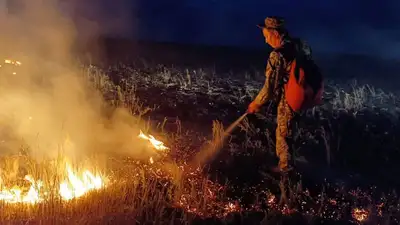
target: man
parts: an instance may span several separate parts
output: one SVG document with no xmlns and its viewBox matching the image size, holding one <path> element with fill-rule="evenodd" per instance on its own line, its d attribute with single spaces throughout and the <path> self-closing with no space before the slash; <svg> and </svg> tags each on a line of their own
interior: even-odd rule
<svg viewBox="0 0 400 225">
<path fill-rule="evenodd" d="M 268 100 L 273 100 L 278 104 L 277 111 L 276 145 L 276 153 L 279 159 L 278 171 L 282 174 L 287 174 L 291 169 L 288 140 L 295 115 L 294 111 L 290 107 L 285 99 L 284 90 L 284 84 L 288 79 L 291 63 L 295 56 L 300 51 L 307 57 L 311 57 L 311 50 L 306 44 L 299 40 L 289 37 L 288 31 L 285 28 L 283 19 L 279 17 L 267 17 L 262 25 L 258 25 L 262 30 L 266 43 L 270 45 L 273 49 L 269 56 L 266 69 L 266 80 L 264 85 L 254 100 L 248 107 L 247 112 L 251 114 L 259 111 L 260 107 L 265 104 Z"/>
</svg>

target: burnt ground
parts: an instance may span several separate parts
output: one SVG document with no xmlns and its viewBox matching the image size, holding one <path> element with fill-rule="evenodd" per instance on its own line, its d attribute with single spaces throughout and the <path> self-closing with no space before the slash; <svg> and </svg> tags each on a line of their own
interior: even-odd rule
<svg viewBox="0 0 400 225">
<path fill-rule="evenodd" d="M 292 145 L 297 171 L 301 174 L 302 190 L 308 190 L 295 195 L 305 195 L 316 200 L 313 206 L 300 210 L 303 216 L 316 205 L 320 205 L 333 199 L 336 203 L 326 208 L 331 208 L 331 214 L 340 214 L 340 224 L 351 220 L 351 206 L 359 205 L 379 211 L 376 207 L 377 203 L 385 202 L 387 214 L 378 216 L 382 219 L 370 219 L 369 223 L 374 224 L 378 221 L 388 221 L 389 217 L 393 223 L 398 222 L 399 212 L 393 209 L 399 203 L 395 200 L 389 204 L 390 199 L 397 199 L 396 194 L 400 186 L 397 176 L 399 172 L 400 142 L 399 102 L 397 98 L 366 86 L 356 86 L 349 89 L 336 85 L 328 85 L 325 95 L 325 103 L 301 116 L 293 137 Z M 233 60 L 231 65 L 239 66 L 238 71 L 212 68 L 198 69 L 200 67 L 188 62 L 179 64 L 180 60 L 189 60 L 174 53 L 174 47 L 169 44 L 165 61 L 155 56 L 153 62 L 125 64 L 120 63 L 104 68 L 114 81 L 122 86 L 128 82 L 136 85 L 135 93 L 146 106 L 157 106 L 154 110 L 146 114 L 155 124 L 167 121 L 164 129 L 170 133 L 176 133 L 177 129 L 187 131 L 183 140 L 191 142 L 189 149 L 197 151 L 205 138 L 211 139 L 211 128 L 214 120 L 220 121 L 226 127 L 243 113 L 254 95 L 262 85 L 262 69 L 254 70 L 243 76 L 247 61 L 240 64 Z M 225 147 L 204 171 L 217 183 L 229 183 L 230 190 L 228 194 L 230 198 L 239 200 L 244 205 L 251 205 L 259 196 L 255 194 L 267 189 L 279 193 L 276 182 L 277 177 L 268 169 L 277 163 L 274 151 L 275 130 L 276 126 L 274 104 L 269 111 L 264 110 L 259 116 L 252 115 L 248 117 L 247 123 L 236 130 Z M 188 160 L 195 153 L 176 148 L 172 155 L 178 160 Z M 262 64 L 261 54 L 253 59 L 241 51 L 242 58 L 250 61 L 255 60 L 258 65 Z M 320 218 L 328 219 L 321 216 L 307 221 L 314 224 L 321 224 Z M 212 219 L 202 219 L 201 223 L 210 224 Z M 187 55 L 195 54 L 196 50 L 187 50 Z M 180 122 L 179 126 L 175 125 L 178 118 Z M 346 83 L 340 80 L 332 83 Z"/>
</svg>

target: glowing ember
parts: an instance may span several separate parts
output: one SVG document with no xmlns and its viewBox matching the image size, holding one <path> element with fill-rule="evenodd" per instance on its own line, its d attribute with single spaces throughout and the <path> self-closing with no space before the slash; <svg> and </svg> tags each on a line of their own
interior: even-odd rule
<svg viewBox="0 0 400 225">
<path fill-rule="evenodd" d="M 236 212 L 240 211 L 240 207 L 238 203 L 236 201 L 235 203 L 229 202 L 229 203 L 225 205 L 225 215 L 228 215 L 226 214 Z"/>
<path fill-rule="evenodd" d="M 369 212 L 366 210 L 358 208 L 354 208 L 356 209 L 353 209 L 352 214 L 353 218 L 360 222 L 361 222 L 365 221 L 368 217 L 369 216 Z"/>
<path fill-rule="evenodd" d="M 274 204 L 275 204 L 276 200 L 276 199 L 275 195 L 270 195 L 272 196 L 269 196 L 267 201 L 269 205 Z"/>
<path fill-rule="evenodd" d="M 5 59 L 4 62 L 6 64 L 10 64 L 16 66 L 20 66 L 21 64 L 21 62 L 13 60 L 7 59 Z M 14 71 L 13 70 L 12 75 L 16 75 L 18 73 Z M 0 65 L 1 68 L 3 66 L 1 65 Z"/>
<path fill-rule="evenodd" d="M 3 61 L 7 64 L 12 64 L 18 66 L 22 65 L 21 64 L 21 62 L 8 59 L 6 59 Z"/>
<path fill-rule="evenodd" d="M 140 133 L 138 137 L 149 141 L 154 148 L 158 150 L 166 150 L 169 148 L 165 146 L 164 143 L 156 139 L 151 135 L 145 135 L 141 130 Z"/>
</svg>

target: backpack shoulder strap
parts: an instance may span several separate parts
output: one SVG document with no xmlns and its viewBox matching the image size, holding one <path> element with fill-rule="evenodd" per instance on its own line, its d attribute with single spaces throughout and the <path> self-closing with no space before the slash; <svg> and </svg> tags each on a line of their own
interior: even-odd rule
<svg viewBox="0 0 400 225">
<path fill-rule="evenodd" d="M 274 50 L 274 51 L 278 53 L 282 61 L 284 61 L 286 71 L 289 72 L 288 70 L 292 64 L 292 63 L 296 57 L 296 55 L 294 47 L 292 43 L 286 43 L 280 47 Z M 285 75 L 281 77 L 281 84 L 283 85 L 287 83 L 289 79 L 290 75 L 285 73 Z"/>
<path fill-rule="evenodd" d="M 289 43 L 286 43 L 280 47 L 274 50 L 279 53 L 286 62 L 288 64 L 290 64 L 296 57 L 297 52 L 295 43 L 294 43 L 291 39 Z"/>
</svg>

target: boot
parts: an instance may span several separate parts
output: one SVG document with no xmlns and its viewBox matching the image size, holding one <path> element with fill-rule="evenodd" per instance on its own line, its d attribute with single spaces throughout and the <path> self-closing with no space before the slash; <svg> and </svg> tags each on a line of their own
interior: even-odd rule
<svg viewBox="0 0 400 225">
<path fill-rule="evenodd" d="M 289 177 L 287 172 L 284 172 L 280 171 L 280 179 L 279 186 L 281 195 L 280 198 L 279 205 L 281 206 L 285 205 L 289 205 L 290 188 L 289 185 Z"/>
</svg>

